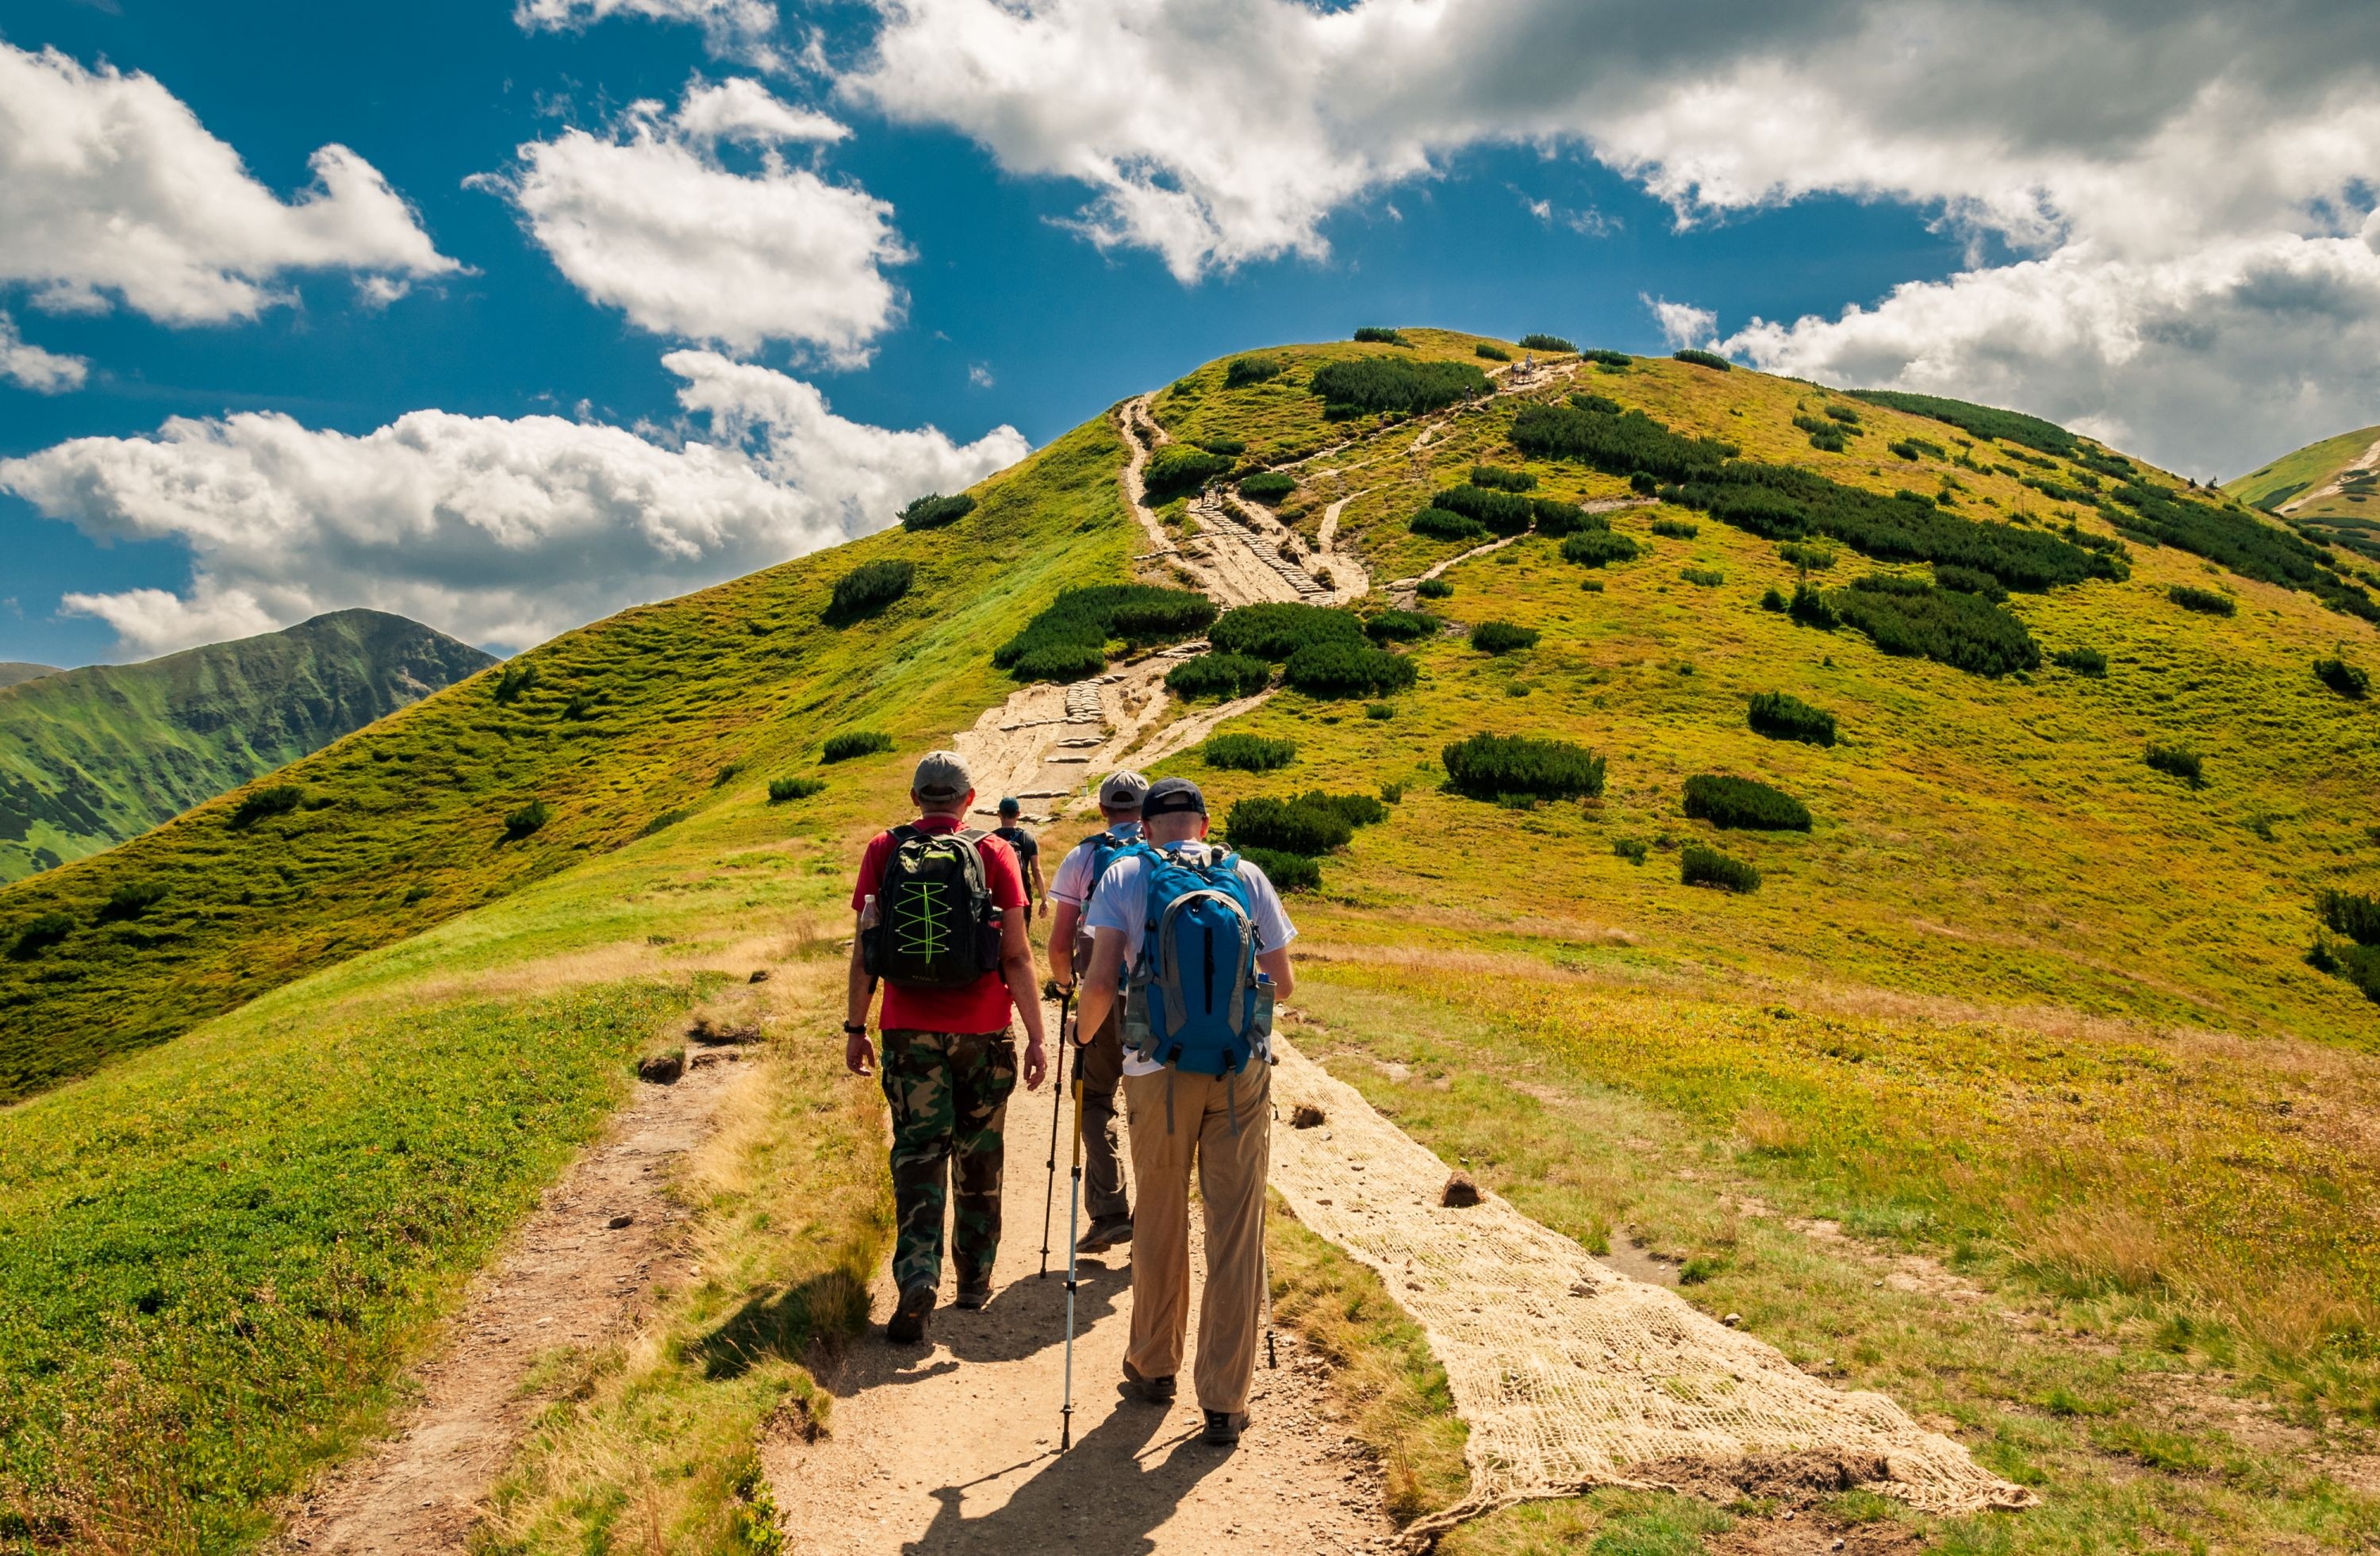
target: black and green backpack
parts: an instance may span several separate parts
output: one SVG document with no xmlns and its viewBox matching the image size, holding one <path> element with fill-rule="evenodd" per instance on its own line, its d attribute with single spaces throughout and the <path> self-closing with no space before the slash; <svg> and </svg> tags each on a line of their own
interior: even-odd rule
<svg viewBox="0 0 2380 1556">
<path fill-rule="evenodd" d="M 864 966 L 870 975 L 899 987 L 925 990 L 954 990 L 967 987 L 1001 965 L 1002 922 L 987 884 L 978 845 L 985 833 L 974 829 L 930 833 L 905 824 L 892 831 L 892 847 L 878 893 L 879 920 L 863 940 Z"/>
</svg>

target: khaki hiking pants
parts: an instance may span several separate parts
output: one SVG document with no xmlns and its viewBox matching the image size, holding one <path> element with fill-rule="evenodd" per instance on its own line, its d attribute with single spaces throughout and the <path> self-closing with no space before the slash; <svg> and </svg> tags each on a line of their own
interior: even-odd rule
<svg viewBox="0 0 2380 1556">
<path fill-rule="evenodd" d="M 1252 1381 L 1263 1299 L 1263 1215 L 1269 1166 L 1270 1066 L 1253 1060 L 1237 1076 L 1211 1077 L 1167 1071 L 1123 1079 L 1138 1203 L 1132 1250 L 1134 1307 L 1126 1363 L 1142 1378 L 1173 1377 L 1180 1370 L 1186 1328 L 1190 1279 L 1188 1195 L 1194 1156 L 1204 1206 L 1206 1276 L 1196 1358 L 1195 1390 L 1202 1410 L 1245 1413 Z"/>
<path fill-rule="evenodd" d="M 1118 1095 L 1122 1080 L 1121 1003 L 1119 1000 L 1089 1044 L 1076 1048 L 1074 1056 L 1083 1085 L 1081 1100 L 1085 1178 L 1085 1213 L 1087 1222 L 1130 1219 L 1130 1207 L 1123 1177 L 1118 1123 Z"/>
</svg>

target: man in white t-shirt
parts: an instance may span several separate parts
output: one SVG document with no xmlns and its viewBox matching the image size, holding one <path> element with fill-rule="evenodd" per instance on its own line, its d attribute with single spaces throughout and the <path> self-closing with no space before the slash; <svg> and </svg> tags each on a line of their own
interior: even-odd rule
<svg viewBox="0 0 2380 1556">
<path fill-rule="evenodd" d="M 1210 1444 L 1232 1445 L 1245 1428 L 1264 1292 L 1263 1222 L 1269 1145 L 1269 1064 L 1261 1053 L 1236 1074 L 1215 1076 L 1182 1072 L 1127 1049 L 1123 1068 L 1132 1158 L 1140 1202 L 1134 1217 L 1132 1327 L 1123 1369 L 1128 1386 L 1153 1404 L 1172 1401 L 1183 1352 L 1189 1295 L 1188 1187 L 1196 1160 L 1205 1217 L 1207 1274 L 1194 1380 Z M 1116 861 L 1100 880 L 1087 916 L 1093 936 L 1093 959 L 1084 974 L 1079 1031 L 1097 1031 L 1117 1002 L 1123 978 L 1143 954 L 1149 911 L 1149 857 L 1136 852 Z M 1211 856 L 1204 796 L 1186 779 L 1166 779 L 1150 787 L 1143 802 L 1144 834 L 1158 850 Z M 1294 986 L 1287 949 L 1296 933 L 1263 870 L 1243 858 L 1238 867 L 1246 890 L 1258 965 L 1284 999 Z"/>
<path fill-rule="evenodd" d="M 1084 1208 L 1090 1223 L 1076 1245 L 1079 1253 L 1099 1253 L 1133 1238 L 1133 1222 L 1120 1160 L 1117 1102 L 1123 1074 L 1120 1012 L 1113 1011 L 1104 1022 L 1083 1029 L 1090 1035 L 1075 1051 L 1084 1155 Z M 1089 935 L 1082 916 L 1097 887 L 1102 860 L 1110 862 L 1140 840 L 1142 801 L 1149 786 L 1147 778 L 1127 769 L 1111 774 L 1101 784 L 1098 797 L 1105 828 L 1078 845 L 1060 862 L 1047 892 L 1053 907 L 1050 942 L 1050 976 L 1061 990 L 1074 989 L 1078 969 L 1089 964 Z"/>
</svg>

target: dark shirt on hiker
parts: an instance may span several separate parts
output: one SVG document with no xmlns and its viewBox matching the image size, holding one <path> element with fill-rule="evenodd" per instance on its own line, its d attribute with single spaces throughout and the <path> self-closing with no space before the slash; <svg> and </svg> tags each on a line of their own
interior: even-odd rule
<svg viewBox="0 0 2380 1556">
<path fill-rule="evenodd" d="M 1020 874 L 1029 882 L 1030 869 L 1038 858 L 1038 845 L 1034 836 L 1021 827 L 1001 827 L 993 830 L 991 834 L 1008 843 L 1015 855 Z"/>
</svg>

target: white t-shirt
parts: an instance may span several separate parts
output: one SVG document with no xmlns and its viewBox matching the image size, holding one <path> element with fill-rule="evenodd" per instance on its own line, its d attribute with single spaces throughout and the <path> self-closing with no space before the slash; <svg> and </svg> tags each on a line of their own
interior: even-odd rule
<svg viewBox="0 0 2380 1556">
<path fill-rule="evenodd" d="M 1081 908 L 1094 883 L 1089 875 L 1095 850 L 1090 841 L 1087 839 L 1069 852 L 1061 862 L 1048 887 L 1048 893 L 1051 900 Z M 1108 829 L 1123 837 L 1136 839 L 1140 834 L 1139 823 L 1127 821 Z"/>
<path fill-rule="evenodd" d="M 1127 949 L 1126 975 L 1135 970 L 1145 950 L 1148 885 L 1148 860 L 1135 852 L 1117 859 L 1099 881 L 1085 922 L 1090 930 L 1110 929 L 1123 933 Z M 1243 857 L 1237 868 L 1246 890 L 1258 954 L 1283 949 L 1296 938 L 1298 932 L 1286 915 L 1275 888 L 1258 866 Z M 1123 1073 L 1128 1076 L 1158 1073 L 1163 1066 L 1125 1049 Z M 1209 845 L 1189 841 L 1162 846 L 1164 852 L 1187 854 L 1192 850 L 1209 862 L 1225 851 Z"/>
</svg>

